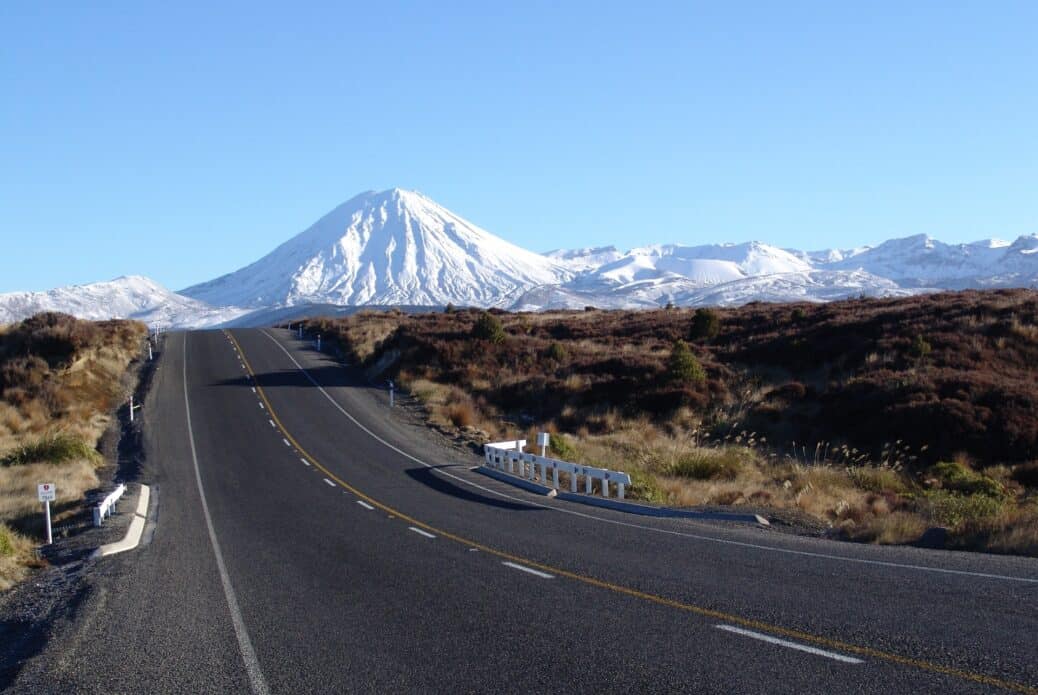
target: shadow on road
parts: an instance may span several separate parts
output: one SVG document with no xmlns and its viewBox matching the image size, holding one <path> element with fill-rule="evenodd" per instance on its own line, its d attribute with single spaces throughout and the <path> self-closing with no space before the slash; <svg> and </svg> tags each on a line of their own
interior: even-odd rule
<svg viewBox="0 0 1038 695">
<path fill-rule="evenodd" d="M 298 369 L 288 369 L 255 374 L 256 382 L 263 388 L 291 387 L 314 388 L 314 383 Z M 340 365 L 306 369 L 308 373 L 323 387 L 363 386 L 367 385 Z M 253 386 L 253 381 L 244 374 L 239 377 L 215 381 L 210 385 L 223 386 Z"/>
<path fill-rule="evenodd" d="M 408 469 L 404 472 L 414 480 L 442 493 L 464 500 L 503 509 L 517 511 L 545 511 L 542 507 L 507 501 L 474 492 L 435 475 L 434 470 L 441 468 L 452 468 L 446 465 L 429 468 L 416 468 Z"/>
</svg>

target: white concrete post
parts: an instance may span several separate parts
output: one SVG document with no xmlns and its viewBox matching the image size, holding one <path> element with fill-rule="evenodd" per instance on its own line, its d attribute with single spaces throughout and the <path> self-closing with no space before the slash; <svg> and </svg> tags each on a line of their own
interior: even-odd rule
<svg viewBox="0 0 1038 695">
<path fill-rule="evenodd" d="M 153 360 L 153 350 L 152 345 L 149 338 L 148 345 L 148 356 L 149 354 L 148 360 L 151 361 Z"/>
<path fill-rule="evenodd" d="M 618 499 L 623 500 L 624 498 L 624 493 L 625 487 L 623 483 L 618 483 L 617 494 Z"/>
<path fill-rule="evenodd" d="M 590 475 L 585 475 L 585 484 L 586 482 L 585 488 L 588 495 L 592 494 L 592 479 Z"/>
<path fill-rule="evenodd" d="M 558 468 L 553 466 L 553 482 L 552 484 L 553 488 L 558 489 L 560 484 L 559 477 L 559 473 Z"/>
<path fill-rule="evenodd" d="M 603 478 L 601 482 L 601 489 L 603 497 L 608 498 L 609 496 L 609 483 L 607 479 Z"/>
<path fill-rule="evenodd" d="M 576 494 L 578 484 L 577 479 L 577 475 L 575 471 L 571 473 L 571 492 Z"/>
<path fill-rule="evenodd" d="M 317 335 L 316 344 L 316 348 L 319 353 L 321 350 L 321 335 L 319 334 Z"/>
<path fill-rule="evenodd" d="M 135 411 L 134 403 L 134 399 L 131 393 L 129 401 L 129 420 L 132 424 L 134 421 L 134 409 Z"/>
<path fill-rule="evenodd" d="M 394 384 L 392 380 L 388 380 L 389 394 L 389 406 L 391 409 L 394 405 Z"/>
<path fill-rule="evenodd" d="M 45 508 L 46 530 L 46 542 L 48 545 L 52 543 L 52 528 L 51 519 L 50 504 L 49 500 L 44 502 Z"/>
</svg>

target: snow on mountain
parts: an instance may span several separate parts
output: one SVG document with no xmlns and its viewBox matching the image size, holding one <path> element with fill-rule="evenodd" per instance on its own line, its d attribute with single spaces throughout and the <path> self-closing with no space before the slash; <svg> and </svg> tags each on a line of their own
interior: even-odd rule
<svg viewBox="0 0 1038 695">
<path fill-rule="evenodd" d="M 189 327 L 201 327 L 219 324 L 243 313 L 237 308 L 217 308 L 173 292 L 144 276 L 124 276 L 110 281 L 56 288 L 45 292 L 17 292 L 0 294 L 0 324 L 16 322 L 40 312 L 49 311 L 68 313 L 82 319 L 93 320 L 124 318 L 139 320 L 161 329 Z"/>
<path fill-rule="evenodd" d="M 564 265 L 574 271 L 579 273 L 594 269 L 622 258 L 625 254 L 620 251 L 614 246 L 577 249 L 564 250 L 562 249 L 548 252 L 543 255 Z"/>
<path fill-rule="evenodd" d="M 675 298 L 675 303 L 684 306 L 737 306 L 754 301 L 773 302 L 795 302 L 799 301 L 824 302 L 861 296 L 872 297 L 899 297 L 937 290 L 921 288 L 907 289 L 899 287 L 896 283 L 861 270 L 849 271 L 812 270 L 805 272 L 783 273 L 753 276 L 730 282 L 699 289 Z"/>
<path fill-rule="evenodd" d="M 904 287 L 938 287 L 948 289 L 993 286 L 1026 286 L 1038 280 L 1038 258 L 1033 255 L 1038 243 L 1038 235 L 1023 236 L 1011 243 L 996 239 L 960 244 L 947 244 L 923 234 L 887 241 L 877 246 L 834 262 L 818 265 L 827 269 L 838 270 L 861 269 L 892 280 Z"/>
<path fill-rule="evenodd" d="M 520 293 L 537 286 L 565 282 L 575 273 L 557 261 L 523 249 L 490 234 L 416 192 L 393 189 L 379 193 L 368 191 L 335 208 L 312 226 L 252 264 L 233 273 L 183 290 L 182 294 L 219 306 L 233 305 L 254 308 L 313 303 L 348 305 L 433 305 L 454 304 L 495 306 L 511 304 Z"/>
</svg>

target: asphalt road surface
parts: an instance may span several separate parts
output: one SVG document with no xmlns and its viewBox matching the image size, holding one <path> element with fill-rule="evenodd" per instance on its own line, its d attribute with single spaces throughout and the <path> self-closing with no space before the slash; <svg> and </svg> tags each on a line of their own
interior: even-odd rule
<svg viewBox="0 0 1038 695">
<path fill-rule="evenodd" d="M 1038 560 L 845 544 L 776 533 L 765 529 L 641 517 L 539 497 L 487 478 L 388 413 L 385 396 L 286 331 L 267 329 L 170 334 L 143 412 L 148 482 L 158 490 L 157 524 L 151 544 L 90 566 L 91 590 L 72 623 L 57 628 L 45 651 L 27 664 L 12 690 L 29 692 L 227 693 L 456 692 L 1038 692 Z"/>
</svg>

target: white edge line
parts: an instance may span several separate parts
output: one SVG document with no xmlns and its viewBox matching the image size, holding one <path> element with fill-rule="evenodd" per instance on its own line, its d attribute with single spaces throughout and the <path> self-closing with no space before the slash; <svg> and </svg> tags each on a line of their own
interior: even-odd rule
<svg viewBox="0 0 1038 695">
<path fill-rule="evenodd" d="M 268 421 L 270 424 L 272 428 L 276 428 L 276 425 L 272 419 L 268 419 Z"/>
<path fill-rule="evenodd" d="M 304 465 L 309 466 L 311 465 L 306 459 L 302 458 L 300 458 L 300 460 Z"/>
<path fill-rule="evenodd" d="M 548 579 L 554 578 L 554 575 L 531 568 L 520 564 L 507 561 L 502 562 L 502 564 L 508 567 L 532 574 L 541 578 Z"/>
<path fill-rule="evenodd" d="M 245 667 L 253 692 L 259 695 L 268 695 L 270 691 L 261 669 L 245 625 L 235 593 L 222 554 L 204 492 L 193 433 L 187 385 L 187 341 L 188 333 L 184 333 L 183 346 L 182 374 L 188 435 L 198 491 L 211 545 L 213 549 L 222 585 L 232 620 L 234 630 Z"/>
<path fill-rule="evenodd" d="M 336 484 L 328 478 L 323 478 L 324 482 L 328 484 L 328 485 L 332 487 L 336 487 Z"/>
<path fill-rule="evenodd" d="M 409 530 L 423 536 L 434 540 L 437 536 L 433 534 L 413 526 L 409 526 Z"/>
<path fill-rule="evenodd" d="M 283 438 L 283 442 L 287 447 L 291 447 L 291 443 L 285 438 Z"/>
<path fill-rule="evenodd" d="M 366 502 L 362 500 L 356 500 L 357 504 L 361 506 L 370 511 L 375 509 L 375 507 Z"/>
<path fill-rule="evenodd" d="M 435 469 L 437 473 L 500 498 L 507 499 L 525 504 L 614 525 L 720 544 L 771 552 L 843 562 L 918 571 L 1033 584 L 1038 584 L 1038 578 L 1034 578 L 934 567 L 889 561 L 866 559 L 772 546 L 659 528 L 597 516 L 552 505 L 544 505 L 528 499 L 508 495 L 457 476 L 441 468 L 437 468 L 405 452 L 380 437 L 361 423 L 338 403 L 310 374 L 279 341 L 261 328 L 262 333 L 286 354 L 293 363 L 330 403 L 359 428 L 380 443 L 404 457 L 427 468 Z"/>
<path fill-rule="evenodd" d="M 860 664 L 865 662 L 861 659 L 782 639 L 768 635 L 728 625 L 718 624 L 716 628 L 777 645 L 850 664 Z"/>
<path fill-rule="evenodd" d="M 261 402 L 258 403 L 258 404 L 260 408 L 265 410 L 265 407 L 263 403 Z"/>
</svg>

